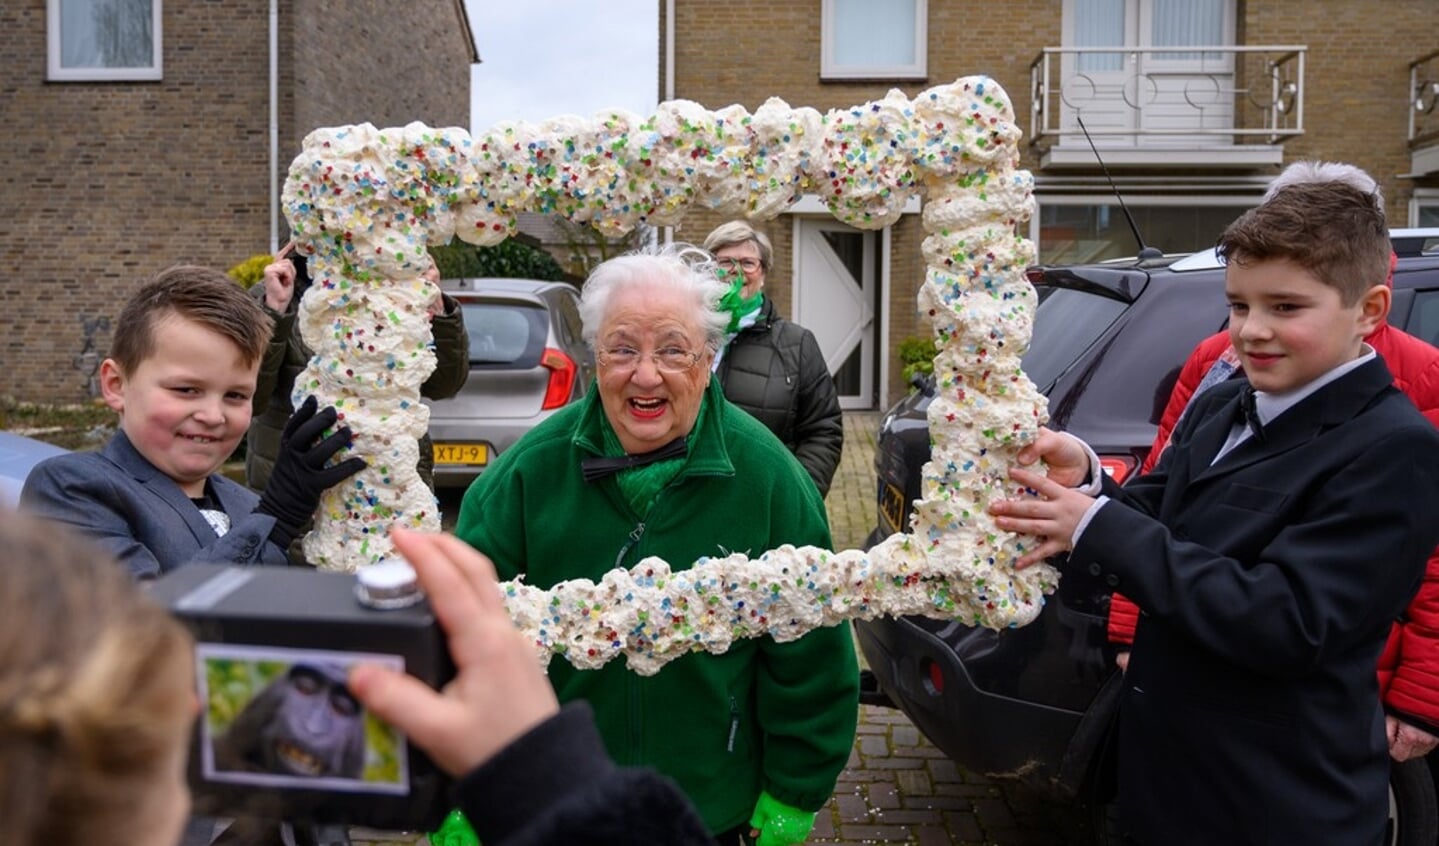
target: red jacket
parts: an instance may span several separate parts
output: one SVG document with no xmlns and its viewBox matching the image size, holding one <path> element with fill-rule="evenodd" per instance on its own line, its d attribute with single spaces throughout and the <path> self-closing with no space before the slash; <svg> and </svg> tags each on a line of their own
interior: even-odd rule
<svg viewBox="0 0 1439 846">
<path fill-rule="evenodd" d="M 1439 548 L 1428 562 L 1425 577 L 1403 619 L 1396 621 L 1378 664 L 1381 695 L 1388 710 L 1431 733 L 1439 734 Z M 1439 349 L 1386 323 L 1366 338 L 1393 373 L 1395 386 L 1405 393 L 1430 422 L 1439 427 Z M 1203 340 L 1185 362 L 1161 418 L 1156 438 L 1140 472 L 1147 472 L 1156 464 L 1183 412 L 1214 364 L 1231 349 L 1227 330 Z M 1131 644 L 1140 609 L 1121 594 L 1114 593 L 1110 606 L 1108 626 L 1109 639 L 1115 643 Z"/>
</svg>

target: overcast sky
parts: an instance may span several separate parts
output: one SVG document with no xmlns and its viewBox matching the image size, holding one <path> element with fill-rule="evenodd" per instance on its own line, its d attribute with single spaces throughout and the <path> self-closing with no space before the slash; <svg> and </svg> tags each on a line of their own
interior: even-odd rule
<svg viewBox="0 0 1439 846">
<path fill-rule="evenodd" d="M 652 113 L 658 100 L 658 2 L 650 0 L 465 0 L 481 61 L 471 69 L 471 132 L 479 132 L 505 120 L 540 121 L 568 113 L 588 117 L 604 107 L 621 107 L 645 116 Z"/>
</svg>

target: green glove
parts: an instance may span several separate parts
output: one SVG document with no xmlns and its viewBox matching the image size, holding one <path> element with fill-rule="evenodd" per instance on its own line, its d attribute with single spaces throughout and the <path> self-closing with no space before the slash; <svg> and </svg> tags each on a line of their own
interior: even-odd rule
<svg viewBox="0 0 1439 846">
<path fill-rule="evenodd" d="M 454 809 L 447 816 L 438 830 L 428 835 L 428 839 L 431 846 L 480 846 L 480 841 L 464 815 L 459 809 Z"/>
<path fill-rule="evenodd" d="M 751 828 L 758 831 L 756 846 L 793 846 L 804 842 L 812 829 L 817 813 L 803 811 L 780 802 L 766 792 L 762 792 L 750 821 Z"/>
</svg>

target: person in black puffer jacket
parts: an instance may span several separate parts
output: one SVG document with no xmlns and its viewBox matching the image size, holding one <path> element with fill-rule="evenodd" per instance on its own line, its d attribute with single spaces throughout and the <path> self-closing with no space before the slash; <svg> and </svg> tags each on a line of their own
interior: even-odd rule
<svg viewBox="0 0 1439 846">
<path fill-rule="evenodd" d="M 716 358 L 716 371 L 727 399 L 764 423 L 795 455 L 812 478 L 823 497 L 827 494 L 841 455 L 843 440 L 842 414 L 837 391 L 815 336 L 807 329 L 778 315 L 772 300 L 763 296 L 766 275 L 772 264 L 773 249 L 766 235 L 742 221 L 732 221 L 715 228 L 704 241 L 704 248 L 714 256 L 721 267 L 743 280 L 739 290 L 725 300 L 733 315 L 728 342 Z"/>
</svg>

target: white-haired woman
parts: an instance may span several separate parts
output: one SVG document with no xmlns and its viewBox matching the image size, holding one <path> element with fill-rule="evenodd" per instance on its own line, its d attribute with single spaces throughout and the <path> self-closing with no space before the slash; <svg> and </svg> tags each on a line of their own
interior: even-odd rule
<svg viewBox="0 0 1439 846">
<path fill-rule="evenodd" d="M 708 256 L 690 246 L 625 255 L 599 265 L 584 286 L 581 309 L 586 335 L 598 354 L 598 390 L 541 423 L 495 461 L 465 494 L 455 533 L 492 559 L 501 578 L 524 577 L 543 589 L 566 579 L 600 580 L 604 573 L 654 555 L 683 570 L 701 558 L 740 551 L 755 555 L 783 544 L 831 546 L 822 498 L 797 460 L 754 419 L 726 401 L 710 370 L 728 319 L 716 306 L 726 287 Z M 620 763 L 652 766 L 679 782 L 722 844 L 758 830 L 765 844 L 801 842 L 850 754 L 857 714 L 857 668 L 848 626 L 818 630 L 787 644 L 767 638 L 737 641 L 725 655 L 691 654 L 644 678 L 615 661 L 597 670 L 577 671 L 562 659 L 551 662 L 550 678 L 561 701 L 584 699 L 593 707 L 607 747 Z"/>
</svg>

